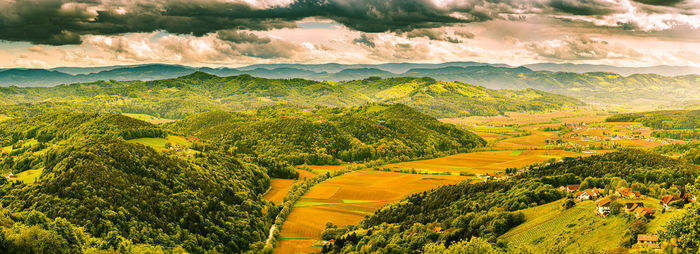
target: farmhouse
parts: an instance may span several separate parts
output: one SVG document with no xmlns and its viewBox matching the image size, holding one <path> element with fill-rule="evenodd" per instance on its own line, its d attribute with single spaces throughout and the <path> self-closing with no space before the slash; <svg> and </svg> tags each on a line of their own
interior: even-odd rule
<svg viewBox="0 0 700 254">
<path fill-rule="evenodd" d="M 650 218 L 653 216 L 653 212 L 654 213 L 652 208 L 649 208 L 637 207 L 634 211 L 636 217 L 639 218 L 645 217 L 646 218 Z"/>
<path fill-rule="evenodd" d="M 677 196 L 665 195 L 661 200 L 661 204 L 666 208 L 668 208 L 668 204 L 674 201 L 681 200 L 681 198 Z"/>
<path fill-rule="evenodd" d="M 639 191 L 635 191 L 630 188 L 623 187 L 616 189 L 616 194 L 620 195 L 622 197 L 630 199 L 634 199 L 639 198 L 641 197 L 641 193 Z"/>
<path fill-rule="evenodd" d="M 599 194 L 598 189 L 597 191 L 594 187 L 593 189 L 587 189 L 583 191 L 577 193 L 577 198 L 580 200 L 589 200 L 594 198 L 598 196 Z"/>
<path fill-rule="evenodd" d="M 637 236 L 638 240 L 637 244 L 648 244 L 652 247 L 655 248 L 659 248 L 658 241 L 659 241 L 659 237 L 658 235 L 646 234 L 640 234 Z"/>
<path fill-rule="evenodd" d="M 596 212 L 601 215 L 606 215 L 610 210 L 610 205 L 612 201 L 609 197 L 606 197 L 602 199 L 596 201 Z"/>
<path fill-rule="evenodd" d="M 625 203 L 625 212 L 629 213 L 630 212 L 635 211 L 635 209 L 642 207 L 643 209 L 644 205 L 643 202 L 639 201 L 640 202 L 629 202 Z"/>
<path fill-rule="evenodd" d="M 578 184 L 573 184 L 569 185 L 566 185 L 566 191 L 569 192 L 577 191 L 580 187 L 580 185 Z"/>
</svg>

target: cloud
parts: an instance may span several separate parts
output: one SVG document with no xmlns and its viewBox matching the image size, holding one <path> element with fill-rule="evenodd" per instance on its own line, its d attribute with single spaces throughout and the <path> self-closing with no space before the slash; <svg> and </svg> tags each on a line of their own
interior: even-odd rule
<svg viewBox="0 0 700 254">
<path fill-rule="evenodd" d="M 250 43 L 250 33 L 242 36 L 249 39 L 236 42 L 222 39 L 222 34 L 211 34 L 201 37 L 189 35 L 168 35 L 160 37 L 156 36 L 157 33 L 148 33 L 146 34 L 133 34 L 126 36 L 87 36 L 85 42 L 86 46 L 91 47 L 117 61 L 148 62 L 168 62 L 187 63 L 220 62 L 235 61 L 244 58 L 275 59 L 280 58 L 293 59 L 306 52 L 306 48 L 299 44 L 276 38 L 272 39 L 266 38 L 266 44 Z M 75 53 L 70 54 L 63 53 L 75 59 Z"/>
<path fill-rule="evenodd" d="M 271 40 L 268 38 L 259 38 L 256 34 L 244 32 L 240 32 L 231 30 L 223 30 L 217 32 L 217 37 L 222 40 L 238 43 L 244 43 L 263 44 L 270 43 Z"/>
<path fill-rule="evenodd" d="M 650 0 L 540 0 L 535 1 L 519 0 L 474 0 L 468 1 L 446 0 L 267 0 L 263 1 L 245 0 L 72 0 L 1 0 L 0 5 L 0 40 L 17 41 L 55 45 L 80 44 L 85 35 L 110 35 L 164 31 L 171 34 L 191 35 L 200 37 L 222 31 L 223 37 L 239 42 L 259 43 L 267 40 L 263 38 L 255 38 L 249 33 L 236 33 L 235 31 L 262 31 L 297 27 L 296 22 L 307 18 L 316 18 L 334 21 L 356 31 L 371 33 L 393 32 L 402 33 L 422 29 L 437 28 L 454 25 L 500 19 L 505 20 L 522 21 L 528 16 L 557 16 L 561 18 L 587 19 L 594 25 L 647 29 L 668 29 L 673 26 L 687 24 L 697 26 L 700 7 L 697 0 L 672 1 Z M 639 18 L 634 17 L 644 13 L 655 25 L 646 24 Z M 442 40 L 455 41 L 455 37 L 447 40 L 443 35 Z M 669 24 L 662 27 L 659 22 Z M 424 32 L 423 36 L 433 36 Z"/>
<path fill-rule="evenodd" d="M 373 48 L 376 46 L 374 42 L 373 43 L 373 38 L 371 38 L 366 34 L 362 33 L 360 37 L 355 39 L 352 41 L 353 43 L 365 45 L 365 46 Z"/>
<path fill-rule="evenodd" d="M 30 47 L 27 49 L 28 51 L 44 55 L 46 55 L 48 54 L 44 49 L 43 47 L 37 45 L 33 45 L 35 46 Z"/>
<path fill-rule="evenodd" d="M 472 33 L 467 31 L 455 31 L 454 34 L 462 38 L 468 39 L 472 39 L 476 36 Z"/>
<path fill-rule="evenodd" d="M 538 42 L 529 42 L 524 45 L 526 49 L 542 58 L 553 60 L 590 60 L 632 58 L 641 58 L 643 54 L 633 49 L 620 45 L 609 43 L 608 41 L 583 37 L 577 37 L 575 38 L 568 38 L 561 40 L 550 40 Z"/>
</svg>

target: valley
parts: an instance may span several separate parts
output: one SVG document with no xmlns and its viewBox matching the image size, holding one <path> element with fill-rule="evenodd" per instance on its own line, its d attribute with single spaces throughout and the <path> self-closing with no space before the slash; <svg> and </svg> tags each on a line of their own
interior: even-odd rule
<svg viewBox="0 0 700 254">
<path fill-rule="evenodd" d="M 205 249 L 273 253 L 344 252 L 366 248 L 376 251 L 398 245 L 399 251 L 409 251 L 411 239 L 438 239 L 485 239 L 489 244 L 528 249 L 631 248 L 633 237 L 641 232 L 659 234 L 693 205 L 675 210 L 658 205 L 663 197 L 688 193 L 691 178 L 699 174 L 693 133 L 697 117 L 695 111 L 662 111 L 645 114 L 618 114 L 614 109 L 580 105 L 572 99 L 531 90 L 512 94 L 428 79 L 403 78 L 352 81 L 336 87 L 300 80 L 301 87 L 322 86 L 363 98 L 340 106 L 322 105 L 313 108 L 265 95 L 265 103 L 233 111 L 223 101 L 236 99 L 220 95 L 209 111 L 186 104 L 147 109 L 157 101 L 129 113 L 121 112 L 135 97 L 98 109 L 82 95 L 95 84 L 54 90 L 46 94 L 73 94 L 70 100 L 5 105 L 0 123 L 1 144 L 0 167 L 6 182 L 2 207 L 22 211 L 27 202 L 45 204 L 56 197 L 62 204 L 78 203 L 95 208 L 79 218 L 43 205 L 33 210 L 54 218 L 69 217 L 71 225 L 83 225 L 83 233 L 99 242 L 115 234 L 130 241 L 119 246 L 103 245 L 105 249 L 133 251 L 144 248 L 166 253 L 183 249 L 195 253 Z M 576 201 L 572 209 L 561 209 L 574 195 L 559 189 L 570 183 L 599 188 L 611 198 L 620 186 L 642 191 L 645 206 L 656 212 L 642 231 L 628 232 L 635 220 L 620 214 L 604 218 L 594 214 L 595 201 Z M 116 85 L 143 94 L 139 101 L 157 100 L 149 95 L 162 85 L 160 93 L 170 94 L 173 83 L 183 83 L 197 91 L 228 93 L 246 77 L 223 78 L 202 74 L 177 79 Z M 140 200 L 151 200 L 133 193 L 143 183 L 153 188 L 144 190 L 160 198 L 147 205 L 137 201 L 111 201 L 124 209 L 55 192 L 54 186 L 72 186 L 64 178 L 103 190 L 102 200 L 120 192 Z M 559 101 L 544 108 L 524 103 L 517 112 L 491 103 L 484 107 L 469 103 L 434 110 L 445 97 L 461 101 L 470 96 L 506 104 L 535 102 L 525 97 L 542 96 Z M 151 225 L 146 234 L 162 237 L 156 241 L 129 233 L 126 219 L 117 226 L 109 226 L 114 211 L 138 225 Z M 284 80 L 253 79 L 269 86 L 255 92 L 247 89 L 240 95 L 257 98 L 286 84 Z M 223 234 L 215 237 L 229 237 L 227 245 L 216 245 L 208 233 L 224 229 L 248 229 L 236 236 Z M 205 216 L 183 197 L 210 195 Z M 175 217 L 188 216 L 186 220 L 154 219 L 152 211 L 172 207 Z M 196 82 L 223 82 L 221 90 L 197 88 Z M 106 186 L 102 179 L 117 178 L 122 190 Z M 620 173 L 628 169 L 625 162 L 649 173 Z M 459 116 L 459 107 L 482 116 Z M 97 216 L 100 225 L 86 224 L 88 216 Z M 248 212 L 216 217 L 224 210 Z M 175 195 L 182 204 L 175 204 L 162 195 Z M 386 242 L 369 246 L 365 245 L 380 236 Z M 585 169 L 599 167 L 601 162 L 614 164 L 590 172 Z M 175 248 L 166 247 L 162 241 L 178 242 Z M 177 234 L 190 233 L 188 239 L 178 240 Z M 595 246 L 582 238 L 600 239 Z M 170 192 L 157 186 L 176 186 Z M 253 223 L 255 227 L 243 226 L 243 221 Z M 309 91 L 302 89 L 290 99 Z M 222 199 L 221 207 L 210 203 Z M 105 93 L 102 87 L 90 92 Z M 102 84 L 112 90 L 116 84 Z M 480 204 L 475 199 L 490 200 Z"/>
</svg>

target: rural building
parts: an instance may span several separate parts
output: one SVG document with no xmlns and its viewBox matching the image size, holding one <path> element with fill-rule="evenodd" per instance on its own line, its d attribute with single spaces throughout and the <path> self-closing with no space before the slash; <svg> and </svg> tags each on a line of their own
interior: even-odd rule
<svg viewBox="0 0 700 254">
<path fill-rule="evenodd" d="M 636 207 L 634 211 L 636 217 L 639 218 L 645 217 L 646 218 L 650 218 L 653 216 L 653 212 L 654 213 L 652 208 L 650 208 Z"/>
<path fill-rule="evenodd" d="M 583 191 L 577 193 L 577 198 L 580 200 L 589 200 L 597 197 L 598 195 L 599 197 L 599 192 L 595 188 L 593 189 L 587 189 Z"/>
<path fill-rule="evenodd" d="M 9 173 L 4 176 L 8 179 L 13 179 L 18 177 L 12 173 Z"/>
<path fill-rule="evenodd" d="M 639 201 L 640 202 L 629 202 L 625 203 L 625 212 L 630 213 L 628 212 L 636 211 L 634 210 L 638 208 L 641 207 L 643 208 L 644 206 L 643 202 Z"/>
<path fill-rule="evenodd" d="M 606 197 L 597 201 L 596 202 L 596 211 L 598 214 L 605 215 L 610 212 L 610 205 L 612 201 L 609 197 Z"/>
<path fill-rule="evenodd" d="M 566 191 L 569 192 L 577 191 L 580 187 L 580 185 L 578 184 L 573 184 L 569 185 L 566 185 Z"/>
<path fill-rule="evenodd" d="M 664 207 L 668 208 L 668 204 L 674 201 L 681 200 L 681 198 L 677 196 L 666 195 L 661 199 L 661 203 Z"/>
<path fill-rule="evenodd" d="M 659 243 L 659 237 L 658 235 L 646 234 L 640 234 L 637 236 L 638 240 L 637 244 L 648 244 L 652 247 L 655 248 L 659 248 L 658 241 Z"/>
<path fill-rule="evenodd" d="M 620 196 L 625 198 L 632 199 L 641 198 L 641 194 L 639 191 L 635 191 L 630 188 L 623 187 L 616 189 L 616 194 L 620 195 Z"/>
</svg>

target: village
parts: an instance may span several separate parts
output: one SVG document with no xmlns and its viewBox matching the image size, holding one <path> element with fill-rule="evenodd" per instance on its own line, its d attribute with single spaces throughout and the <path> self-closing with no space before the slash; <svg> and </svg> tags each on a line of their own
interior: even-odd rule
<svg viewBox="0 0 700 254">
<path fill-rule="evenodd" d="M 595 208 L 592 212 L 603 218 L 614 215 L 626 214 L 637 220 L 643 220 L 648 221 L 654 219 L 656 214 L 670 212 L 674 210 L 681 209 L 687 204 L 696 201 L 696 198 L 687 193 L 681 196 L 676 196 L 669 194 L 664 195 L 658 200 L 643 194 L 639 191 L 626 187 L 619 187 L 613 192 L 606 195 L 602 194 L 611 191 L 595 188 L 591 188 L 581 189 L 581 184 L 570 184 L 572 185 L 561 186 L 560 189 L 570 194 L 576 203 L 585 202 L 595 202 Z M 637 234 L 637 248 L 648 247 L 655 249 L 660 249 L 659 236 L 650 232 L 649 234 Z M 655 191 L 650 188 L 649 192 Z"/>
</svg>

